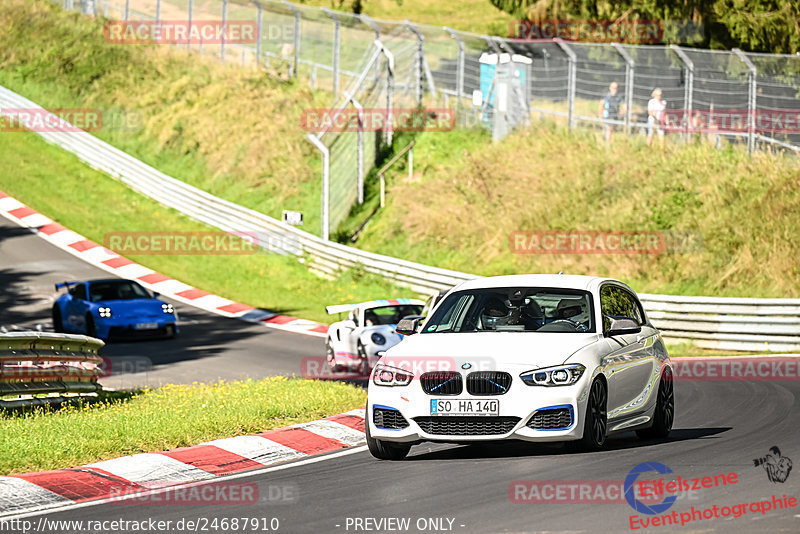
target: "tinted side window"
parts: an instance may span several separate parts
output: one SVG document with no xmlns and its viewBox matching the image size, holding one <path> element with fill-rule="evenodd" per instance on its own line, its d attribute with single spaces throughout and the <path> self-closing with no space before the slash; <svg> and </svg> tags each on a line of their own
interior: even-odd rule
<svg viewBox="0 0 800 534">
<path fill-rule="evenodd" d="M 80 284 L 69 288 L 69 292 L 72 297 L 77 298 L 84 300 L 87 300 L 86 285 L 84 284 Z"/>
<path fill-rule="evenodd" d="M 601 290 L 600 296 L 601 300 L 601 310 L 603 317 L 603 328 L 607 330 L 609 323 L 605 316 L 626 317 L 635 319 L 640 326 L 645 322 L 639 305 L 635 297 L 629 292 L 621 288 L 611 285 L 606 285 Z"/>
</svg>

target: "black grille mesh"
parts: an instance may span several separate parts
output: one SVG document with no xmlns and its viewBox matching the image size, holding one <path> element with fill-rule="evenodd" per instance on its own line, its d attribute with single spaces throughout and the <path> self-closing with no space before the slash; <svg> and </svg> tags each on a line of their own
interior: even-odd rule
<svg viewBox="0 0 800 534">
<path fill-rule="evenodd" d="M 431 395 L 440 395 L 444 396 L 453 395 L 459 395 L 463 389 L 463 382 L 460 374 L 453 371 L 440 371 L 434 372 L 423 373 L 420 377 L 421 386 L 425 392 Z"/>
<path fill-rule="evenodd" d="M 526 425 L 533 429 L 559 429 L 569 427 L 572 423 L 571 414 L 569 408 L 556 408 L 537 411 Z"/>
<path fill-rule="evenodd" d="M 466 380 L 468 393 L 472 395 L 501 395 L 507 392 L 511 384 L 512 378 L 510 374 L 504 372 L 492 371 L 479 371 L 468 374 Z"/>
<path fill-rule="evenodd" d="M 400 429 L 408 427 L 409 423 L 402 415 L 399 411 L 381 408 L 373 408 L 373 422 L 378 428 Z"/>
<path fill-rule="evenodd" d="M 435 417 L 418 417 L 413 419 L 427 434 L 448 435 L 496 435 L 510 433 L 519 421 L 519 417 L 504 416 L 500 417 L 453 417 L 445 416 Z"/>
</svg>

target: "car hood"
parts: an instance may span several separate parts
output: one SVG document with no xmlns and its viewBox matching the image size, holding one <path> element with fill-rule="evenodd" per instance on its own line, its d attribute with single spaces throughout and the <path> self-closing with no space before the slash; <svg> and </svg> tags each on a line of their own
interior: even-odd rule
<svg viewBox="0 0 800 534">
<path fill-rule="evenodd" d="M 508 366 L 517 367 L 537 368 L 561 364 L 577 351 L 603 338 L 597 334 L 585 333 L 488 332 L 471 332 L 469 333 L 423 333 L 405 337 L 402 342 L 388 350 L 384 357 L 386 364 L 408 361 L 416 368 L 425 367 L 424 359 L 437 360 L 447 369 L 451 363 L 459 367 L 466 363 L 479 370 L 490 370 L 503 368 Z"/>
<path fill-rule="evenodd" d="M 118 316 L 123 315 L 158 315 L 163 314 L 162 307 L 163 302 L 155 299 L 130 299 L 126 300 L 112 300 L 100 301 L 93 303 L 99 306 L 111 308 L 113 314 Z"/>
</svg>

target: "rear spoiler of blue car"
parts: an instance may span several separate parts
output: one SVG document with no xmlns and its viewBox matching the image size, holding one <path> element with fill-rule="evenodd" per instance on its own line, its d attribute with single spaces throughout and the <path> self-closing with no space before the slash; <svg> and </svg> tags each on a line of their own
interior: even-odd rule
<svg viewBox="0 0 800 534">
<path fill-rule="evenodd" d="M 67 289 L 71 286 L 69 285 L 74 285 L 78 283 L 79 282 L 70 281 L 66 281 L 64 282 L 55 284 L 55 290 L 57 291 L 62 288 L 67 288 Z"/>
</svg>

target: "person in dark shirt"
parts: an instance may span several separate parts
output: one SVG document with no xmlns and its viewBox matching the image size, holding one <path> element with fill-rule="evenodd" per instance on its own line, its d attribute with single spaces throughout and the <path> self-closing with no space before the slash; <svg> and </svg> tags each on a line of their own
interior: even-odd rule
<svg viewBox="0 0 800 534">
<path fill-rule="evenodd" d="M 600 103 L 598 110 L 598 114 L 601 119 L 608 120 L 620 120 L 620 118 L 625 112 L 626 108 L 621 95 L 618 94 L 618 84 L 616 81 L 609 84 L 609 92 L 603 98 Z M 615 126 L 612 124 L 604 123 L 603 128 L 605 141 L 609 144 L 611 143 Z"/>
</svg>

